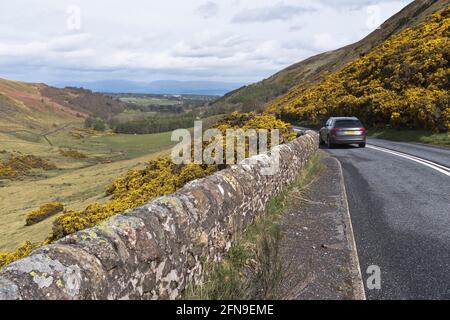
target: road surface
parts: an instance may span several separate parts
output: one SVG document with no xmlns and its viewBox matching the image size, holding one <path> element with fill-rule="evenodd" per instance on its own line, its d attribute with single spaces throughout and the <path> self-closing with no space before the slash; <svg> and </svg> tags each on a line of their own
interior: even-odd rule
<svg viewBox="0 0 450 320">
<path fill-rule="evenodd" d="M 379 266 L 381 270 L 381 290 L 365 288 L 367 299 L 450 299 L 450 149 L 407 143 L 394 142 L 378 139 L 369 139 L 367 148 L 363 149 L 353 146 L 335 148 L 327 151 L 340 160 L 343 166 L 350 211 L 364 283 L 369 276 L 366 272 L 368 267 L 374 265 Z"/>
<path fill-rule="evenodd" d="M 450 299 L 450 169 L 445 171 L 445 167 L 450 168 L 450 151 L 426 146 L 369 139 L 368 148 L 362 149 L 355 147 L 340 147 L 328 151 L 340 160 L 343 166 L 352 220 L 363 277 L 367 279 L 366 269 L 375 264 L 381 268 L 381 290 L 365 288 L 368 299 Z M 439 165 L 435 166 L 422 159 L 429 160 Z"/>
</svg>

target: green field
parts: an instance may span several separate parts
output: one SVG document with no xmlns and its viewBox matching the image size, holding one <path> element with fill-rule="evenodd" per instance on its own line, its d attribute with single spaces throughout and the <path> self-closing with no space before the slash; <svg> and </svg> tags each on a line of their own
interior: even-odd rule
<svg viewBox="0 0 450 320">
<path fill-rule="evenodd" d="M 43 204 L 53 201 L 60 201 L 64 203 L 67 209 L 79 210 L 94 202 L 104 202 L 108 200 L 104 195 L 105 188 L 114 180 L 131 169 L 143 166 L 145 162 L 155 157 L 167 154 L 174 143 L 170 141 L 171 132 L 145 135 L 113 135 L 100 133 L 88 134 L 81 138 L 74 137 L 72 133 L 77 131 L 75 126 L 70 126 L 51 134 L 47 135 L 45 139 L 42 135 L 29 132 L 0 133 L 0 151 L 34 155 L 45 159 L 55 164 L 58 169 L 49 171 L 33 170 L 31 175 L 14 181 L 6 180 L 0 180 L 0 202 L 2 206 L 0 224 L 0 251 L 8 251 L 14 249 L 23 242 L 27 240 L 34 242 L 43 241 L 50 233 L 54 217 L 32 226 L 25 227 L 25 218 L 27 213 L 36 209 Z M 77 150 L 88 156 L 86 159 L 75 159 L 62 156 L 59 152 L 60 148 Z M 8 153 L 2 153 L 3 158 Z"/>
<path fill-rule="evenodd" d="M 165 106 L 178 105 L 182 104 L 182 101 L 173 99 L 156 98 L 148 97 L 121 97 L 119 100 L 123 102 L 140 106 Z"/>
<path fill-rule="evenodd" d="M 167 149 L 173 144 L 170 140 L 171 136 L 171 132 L 158 133 L 154 134 L 134 135 L 117 134 L 111 135 L 106 135 L 102 134 L 89 136 L 81 139 L 74 139 L 68 130 L 48 138 L 52 143 L 60 147 L 67 148 L 73 148 L 81 151 L 90 153 L 96 157 L 100 157 L 106 160 L 114 161 L 135 158 L 140 156 L 157 152 Z"/>
<path fill-rule="evenodd" d="M 120 123 L 132 121 L 134 121 L 147 118 L 151 116 L 154 116 L 159 114 L 158 112 L 154 112 L 150 111 L 146 112 L 138 110 L 127 110 L 123 112 L 114 116 L 114 119 Z"/>
</svg>

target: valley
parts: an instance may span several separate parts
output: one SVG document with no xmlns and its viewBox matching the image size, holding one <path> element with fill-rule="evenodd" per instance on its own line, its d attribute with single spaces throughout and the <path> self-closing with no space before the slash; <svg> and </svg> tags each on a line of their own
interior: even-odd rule
<svg viewBox="0 0 450 320">
<path fill-rule="evenodd" d="M 2 209 L 2 218 L 0 222 L 0 251 L 11 251 L 27 240 L 35 243 L 44 241 L 51 230 L 54 217 L 45 220 L 32 226 L 25 226 L 26 215 L 43 204 L 54 201 L 60 201 L 64 203 L 66 209 L 73 210 L 79 210 L 94 202 L 102 203 L 107 200 L 105 196 L 105 190 L 116 178 L 132 169 L 142 167 L 147 161 L 166 154 L 172 145 L 170 132 L 144 135 L 128 135 L 94 132 L 85 130 L 76 124 L 70 124 L 51 134 L 46 135 L 44 140 L 42 135 L 24 132 L 0 133 L 0 159 L 7 158 L 9 154 L 32 155 L 46 160 L 55 165 L 57 169 L 45 171 L 40 169 L 32 170 L 30 175 L 11 180 L 7 179 L 0 180 L 0 201 Z M 79 159 L 62 155 L 60 150 L 76 150 L 86 157 Z"/>
<path fill-rule="evenodd" d="M 25 226 L 26 217 L 32 211 L 47 203 L 60 202 L 64 204 L 64 210 L 81 210 L 93 203 L 103 204 L 111 199 L 104 192 L 111 183 L 131 170 L 142 168 L 151 160 L 168 154 L 175 143 L 171 141 L 171 131 L 178 128 L 191 128 L 195 119 L 203 119 L 205 128 L 212 126 L 223 117 L 222 112 L 208 112 L 206 105 L 215 100 L 215 96 L 144 94 L 102 94 L 79 88 L 68 87 L 60 89 L 41 84 L 36 84 L 0 79 L 0 198 L 2 218 L 0 222 L 0 252 L 12 251 L 25 242 L 40 243 L 51 234 L 53 222 L 59 215 L 55 215 L 31 226 Z M 36 167 L 27 163 L 32 161 L 37 163 Z M 49 167 L 42 167 L 41 162 Z"/>
</svg>

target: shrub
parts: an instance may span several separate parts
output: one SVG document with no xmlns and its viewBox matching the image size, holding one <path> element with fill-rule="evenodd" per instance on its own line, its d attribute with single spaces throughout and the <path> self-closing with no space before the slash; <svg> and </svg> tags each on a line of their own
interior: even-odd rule
<svg viewBox="0 0 450 320">
<path fill-rule="evenodd" d="M 85 119 L 85 128 L 90 128 L 96 131 L 105 131 L 107 128 L 106 122 L 102 119 L 98 117 L 89 117 Z"/>
<path fill-rule="evenodd" d="M 26 220 L 26 226 L 30 226 L 37 223 L 42 221 L 64 210 L 64 207 L 62 203 L 58 202 L 51 202 L 53 203 L 49 203 L 42 206 L 37 210 L 31 212 L 27 215 Z"/>
<path fill-rule="evenodd" d="M 276 118 L 272 115 L 251 113 L 243 113 L 233 112 L 225 117 L 223 120 L 219 121 L 216 126 L 221 132 L 225 136 L 227 129 L 241 129 L 245 130 L 252 129 L 256 129 L 257 131 L 261 129 L 269 130 L 274 129 L 278 129 L 280 133 L 280 143 L 282 144 L 290 141 L 296 138 L 297 134 L 292 130 L 292 126 L 290 124 Z"/>
<path fill-rule="evenodd" d="M 62 156 L 71 158 L 76 159 L 86 159 L 87 157 L 86 155 L 79 151 L 71 149 L 67 150 L 60 149 L 59 152 Z"/>
<path fill-rule="evenodd" d="M 12 252 L 0 252 L 0 269 L 5 267 L 11 263 L 15 261 L 23 258 L 29 255 L 33 249 L 33 244 L 32 246 L 31 242 L 28 241 L 14 251 Z"/>
<path fill-rule="evenodd" d="M 209 166 L 202 166 L 193 164 L 183 165 L 174 165 L 170 158 L 161 158 L 149 161 L 144 169 L 140 170 L 131 170 L 123 177 L 117 179 L 107 190 L 107 194 L 111 196 L 111 201 L 103 205 L 96 203 L 89 205 L 85 210 L 79 211 L 67 211 L 58 217 L 54 222 L 51 239 L 54 240 L 84 229 L 94 226 L 100 222 L 112 216 L 123 212 L 128 209 L 137 207 L 143 205 L 150 200 L 157 197 L 173 193 L 187 182 L 206 176 L 211 171 L 215 171 Z"/>
<path fill-rule="evenodd" d="M 31 169 L 38 169 L 49 170 L 56 169 L 55 165 L 39 157 L 31 155 L 23 155 L 11 154 L 8 160 L 4 161 L 0 161 L 0 179 L 15 179 L 19 177 L 25 176 L 29 174 Z"/>
</svg>

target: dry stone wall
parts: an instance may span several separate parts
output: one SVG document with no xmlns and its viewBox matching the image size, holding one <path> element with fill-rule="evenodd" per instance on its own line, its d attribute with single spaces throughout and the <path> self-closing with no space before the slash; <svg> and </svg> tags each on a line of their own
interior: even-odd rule
<svg viewBox="0 0 450 320">
<path fill-rule="evenodd" d="M 76 233 L 50 245 L 40 248 L 24 259 L 13 263 L 0 272 L 0 300 L 5 299 L 178 299 L 189 283 L 200 284 L 202 279 L 202 260 L 220 261 L 230 248 L 233 238 L 240 234 L 264 209 L 269 199 L 276 195 L 292 182 L 298 173 L 318 149 L 318 135 L 309 130 L 305 135 L 287 144 L 277 147 L 279 153 L 280 169 L 276 174 L 269 176 L 261 174 L 261 169 L 274 161 L 275 157 L 269 154 L 256 156 L 230 168 L 190 183 L 172 195 L 157 199 L 146 205 L 112 218 L 96 227 Z"/>
</svg>

